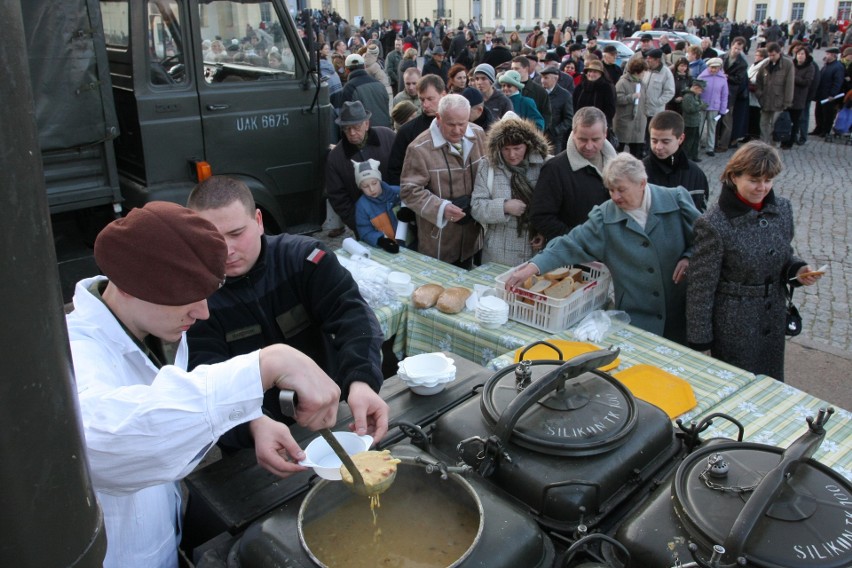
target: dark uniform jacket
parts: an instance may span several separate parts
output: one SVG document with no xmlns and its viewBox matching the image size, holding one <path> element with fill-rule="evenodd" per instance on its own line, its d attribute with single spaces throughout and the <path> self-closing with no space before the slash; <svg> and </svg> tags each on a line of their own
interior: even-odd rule
<svg viewBox="0 0 852 568">
<path fill-rule="evenodd" d="M 428 129 L 432 122 L 433 118 L 421 113 L 417 117 L 403 125 L 397 132 L 391 151 L 388 166 L 387 177 L 385 178 L 383 172 L 383 180 L 392 185 L 399 185 L 402 170 L 407 148 L 412 141 L 423 132 Z"/>
<path fill-rule="evenodd" d="M 552 122 L 550 127 L 546 131 L 546 135 L 553 145 L 553 150 L 554 154 L 563 151 L 566 146 L 567 137 L 571 130 L 574 111 L 571 93 L 556 84 L 549 94 L 550 103 L 552 114 Z"/>
<path fill-rule="evenodd" d="M 378 392 L 382 384 L 380 353 L 383 336 L 374 313 L 361 296 L 357 285 L 347 270 L 340 265 L 334 253 L 318 240 L 302 236 L 282 234 L 269 237 L 263 235 L 261 254 L 255 266 L 244 276 L 227 279 L 225 285 L 208 299 L 210 319 L 197 321 L 187 333 L 190 356 L 189 367 L 218 362 L 277 343 L 284 343 L 308 355 L 341 387 L 343 400 L 347 398 L 350 384 L 357 381 L 365 382 Z M 227 447 L 244 447 L 252 445 L 247 423 L 224 435 L 221 441 Z M 281 420 L 277 389 L 272 388 L 264 395 L 264 412 Z"/>
<path fill-rule="evenodd" d="M 344 102 L 361 101 L 365 109 L 372 113 L 371 119 L 371 125 L 392 128 L 393 124 L 389 110 L 389 96 L 386 88 L 382 83 L 370 76 L 366 69 L 356 69 L 350 72 L 346 83 L 342 91 L 339 91 L 340 95 L 338 102 L 335 106 L 341 109 Z"/>
<path fill-rule="evenodd" d="M 530 98 L 535 102 L 535 104 L 543 118 L 545 123 L 545 131 L 550 127 L 552 120 L 552 111 L 550 105 L 550 101 L 546 90 L 542 87 L 540 83 L 536 82 L 531 78 L 524 83 L 524 89 L 520 92 L 524 96 Z"/>
</svg>

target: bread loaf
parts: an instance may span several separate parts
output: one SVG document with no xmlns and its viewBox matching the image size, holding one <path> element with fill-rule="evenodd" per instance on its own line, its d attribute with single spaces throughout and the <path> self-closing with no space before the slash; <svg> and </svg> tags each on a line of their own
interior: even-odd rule
<svg viewBox="0 0 852 568">
<path fill-rule="evenodd" d="M 527 289 L 531 292 L 540 293 L 550 287 L 554 283 L 550 280 L 544 279 L 540 279 L 531 286 L 531 287 Z"/>
<path fill-rule="evenodd" d="M 431 308 L 435 305 L 440 295 L 444 292 L 444 288 L 437 284 L 424 284 L 414 290 L 411 297 L 413 304 L 415 308 Z"/>
<path fill-rule="evenodd" d="M 437 299 L 436 307 L 440 311 L 447 314 L 455 314 L 460 312 L 464 309 L 466 301 L 471 294 L 471 290 L 461 287 L 452 287 L 444 290 Z"/>
<path fill-rule="evenodd" d="M 567 277 L 573 280 L 578 283 L 583 283 L 583 270 L 580 268 L 570 268 Z"/>
</svg>

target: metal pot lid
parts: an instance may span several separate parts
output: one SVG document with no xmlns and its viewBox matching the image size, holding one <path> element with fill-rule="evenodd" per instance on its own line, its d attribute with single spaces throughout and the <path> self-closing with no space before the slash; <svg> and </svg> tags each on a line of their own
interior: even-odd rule
<svg viewBox="0 0 852 568">
<path fill-rule="evenodd" d="M 526 361 L 506 368 L 495 374 L 485 385 L 480 404 L 483 415 L 504 443 L 510 437 L 512 442 L 532 450 L 551 455 L 570 456 L 593 455 L 609 451 L 623 444 L 636 425 L 635 399 L 623 385 L 604 372 L 593 370 L 565 380 L 553 376 L 553 371 L 564 368 L 567 363 L 560 361 Z M 529 386 L 519 390 L 517 376 L 521 366 L 528 366 L 530 377 Z"/>
<path fill-rule="evenodd" d="M 763 479 L 781 460 L 784 449 L 758 444 L 730 442 L 706 447 L 689 455 L 679 467 L 673 481 L 673 501 L 676 512 L 693 541 L 700 544 L 705 551 L 722 544 L 727 550 L 722 558 L 722 565 L 734 565 L 738 557 L 746 557 L 749 566 L 772 567 L 802 567 L 838 568 L 852 566 L 852 487 L 841 475 L 813 460 L 805 460 L 786 478 L 767 504 L 765 511 L 747 534 L 730 536 L 741 512 Z M 731 546 L 738 539 L 742 539 L 741 553 L 733 553 L 741 545 Z"/>
</svg>

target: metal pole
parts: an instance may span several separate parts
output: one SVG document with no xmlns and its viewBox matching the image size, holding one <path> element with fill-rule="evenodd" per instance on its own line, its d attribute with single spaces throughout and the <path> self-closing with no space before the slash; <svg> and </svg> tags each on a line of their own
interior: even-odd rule
<svg viewBox="0 0 852 568">
<path fill-rule="evenodd" d="M 21 8 L 18 0 L 0 0 L 0 21 L 4 22 L 4 41 L 0 42 L 0 66 L 6 71 L 0 85 L 0 169 L 0 229 L 4 250 L 0 258 L 0 305 L 3 314 L 0 349 L 4 363 L 0 387 L 0 411 L 4 420 L 0 435 L 0 500 L 4 508 L 0 523 L 0 566 L 89 567 L 102 566 L 106 548 L 103 518 L 91 486 L 78 411 L 45 188 L 37 136 Z"/>
</svg>

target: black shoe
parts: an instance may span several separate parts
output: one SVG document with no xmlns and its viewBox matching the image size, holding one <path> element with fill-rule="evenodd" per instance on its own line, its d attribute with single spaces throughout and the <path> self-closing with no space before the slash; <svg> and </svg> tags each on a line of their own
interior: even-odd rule
<svg viewBox="0 0 852 568">
<path fill-rule="evenodd" d="M 700 163 L 702 160 L 701 159 L 696 157 L 697 158 L 692 159 L 693 162 Z"/>
<path fill-rule="evenodd" d="M 824 134 L 816 130 L 813 131 L 808 133 L 809 136 L 824 136 Z"/>
<path fill-rule="evenodd" d="M 801 146 L 806 144 L 806 140 L 800 138 L 796 143 L 797 145 Z"/>
<path fill-rule="evenodd" d="M 711 151 L 707 151 L 706 154 L 711 157 L 713 157 L 715 156 L 715 152 Z"/>
<path fill-rule="evenodd" d="M 336 238 L 344 234 L 346 230 L 345 226 L 339 228 L 333 229 L 328 232 L 327 235 L 330 238 Z"/>
<path fill-rule="evenodd" d="M 739 145 L 738 143 L 733 143 L 729 145 L 728 149 L 731 150 L 737 149 Z"/>
<path fill-rule="evenodd" d="M 793 148 L 793 144 L 791 143 L 785 143 L 781 144 L 780 148 L 784 150 L 789 150 Z"/>
</svg>

